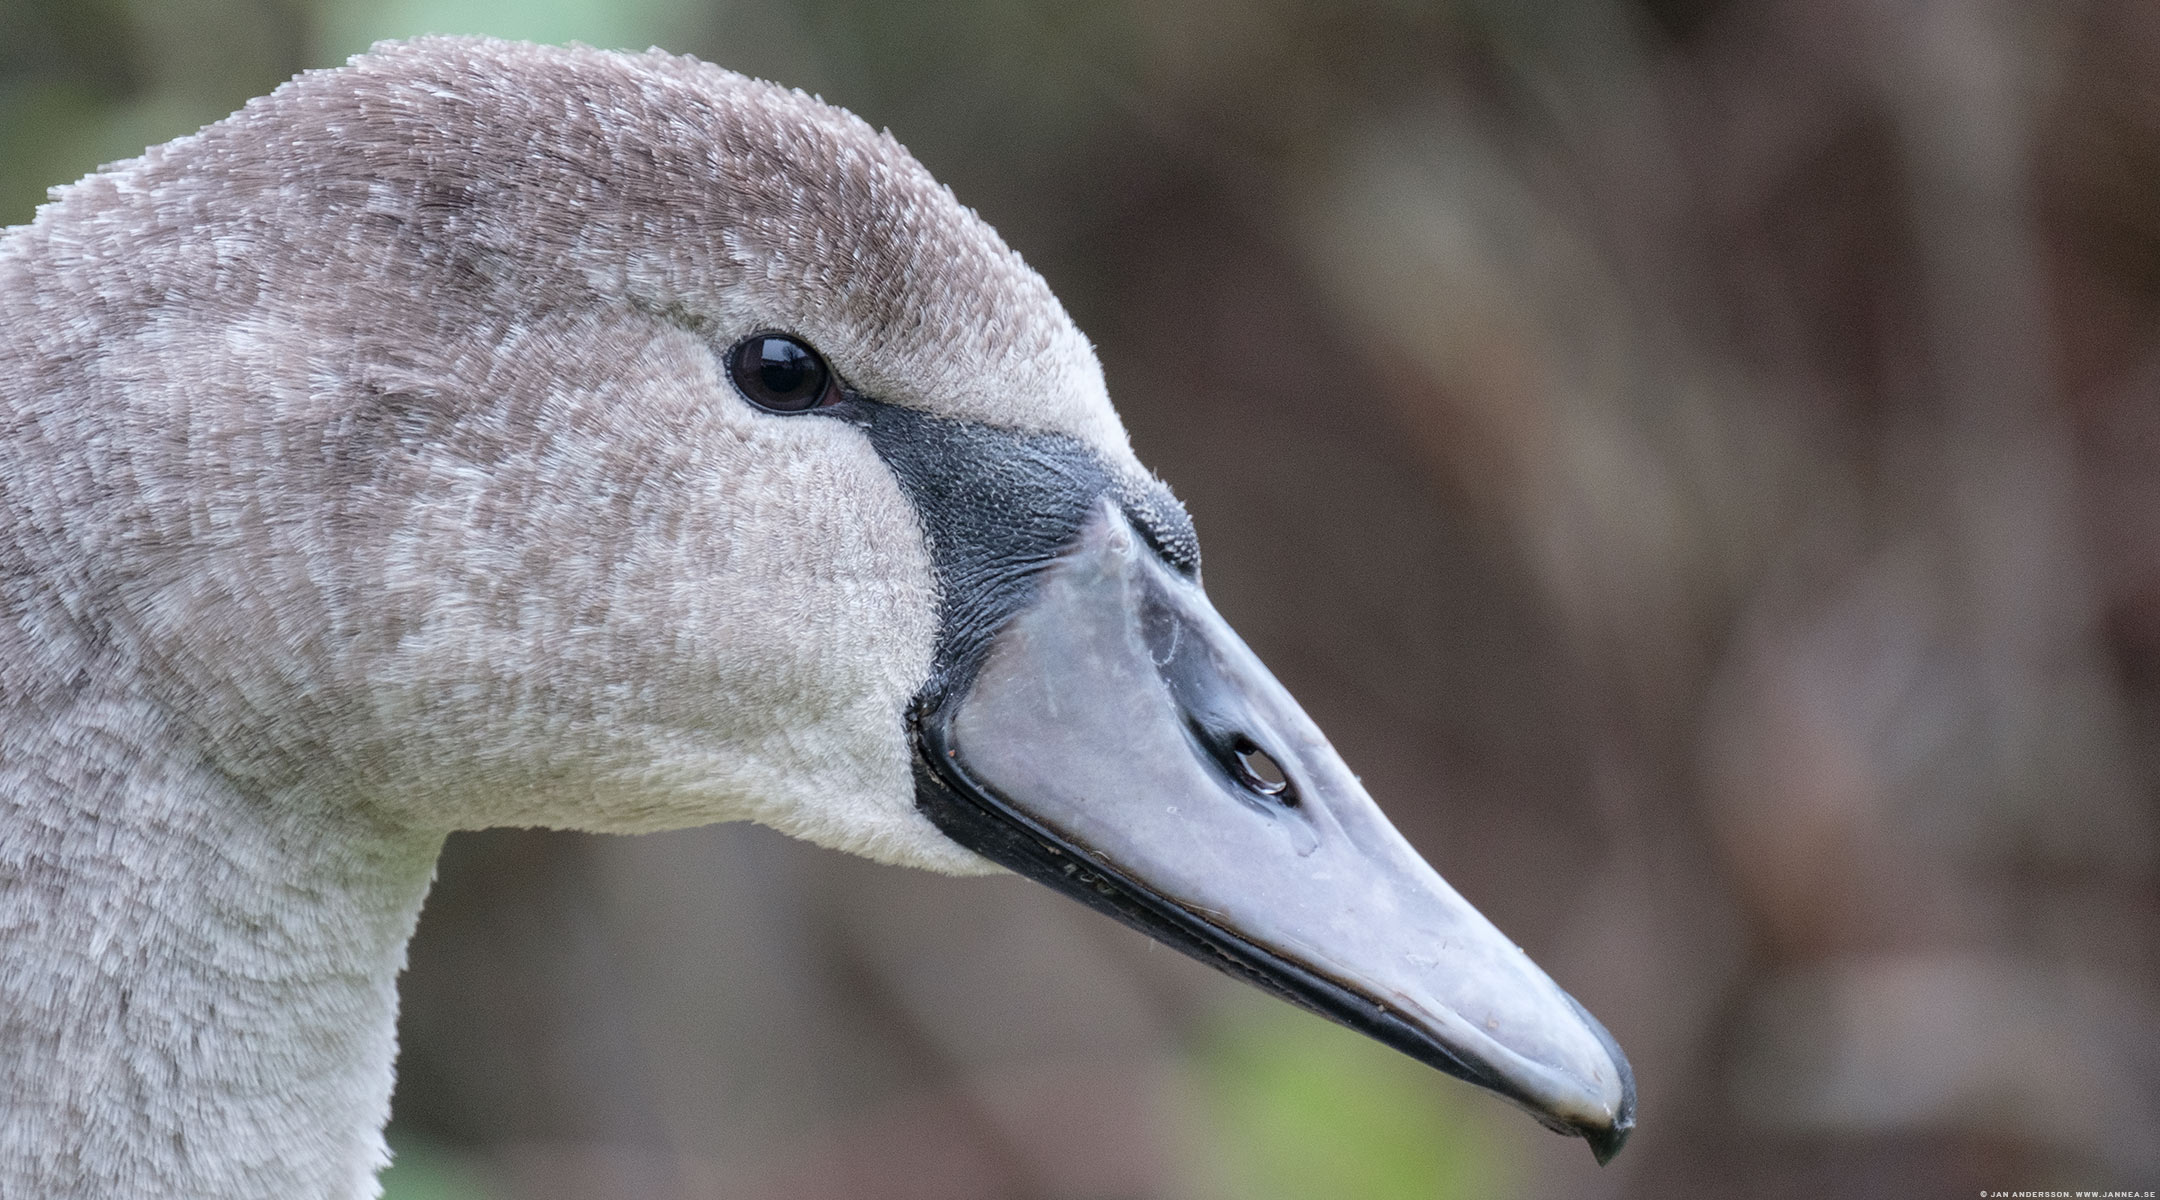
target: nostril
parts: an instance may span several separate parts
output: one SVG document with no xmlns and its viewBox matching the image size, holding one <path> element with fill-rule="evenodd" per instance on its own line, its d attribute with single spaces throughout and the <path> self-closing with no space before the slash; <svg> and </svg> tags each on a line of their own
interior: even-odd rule
<svg viewBox="0 0 2160 1200">
<path fill-rule="evenodd" d="M 1233 757 L 1237 765 L 1241 783 L 1252 791 L 1274 798 L 1287 807 L 1296 807 L 1297 799 L 1286 773 L 1275 759 L 1250 739 L 1241 735 L 1232 744 Z"/>
</svg>

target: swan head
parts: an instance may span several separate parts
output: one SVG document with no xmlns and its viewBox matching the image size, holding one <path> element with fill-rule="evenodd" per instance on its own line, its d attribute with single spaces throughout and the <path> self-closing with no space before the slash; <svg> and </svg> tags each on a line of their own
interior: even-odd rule
<svg viewBox="0 0 2160 1200">
<path fill-rule="evenodd" d="M 305 75 L 218 125 L 60 192 L 37 225 L 49 255 L 125 259 L 76 267 L 110 285 L 85 300 L 112 409 L 101 414 L 147 501 L 98 525 L 120 566 L 87 580 L 218 767 L 260 794 L 440 829 L 515 823 L 630 832 L 744 818 L 866 857 L 954 872 L 1017 869 L 1222 968 L 1504 1095 L 1609 1157 L 1633 1124 L 1633 1080 L 1612 1038 L 1408 848 L 1299 708 L 1207 604 L 1191 522 L 1133 455 L 1091 348 L 1041 279 L 887 135 L 818 100 L 687 59 L 434 38 L 380 47 L 341 69 Z"/>
</svg>

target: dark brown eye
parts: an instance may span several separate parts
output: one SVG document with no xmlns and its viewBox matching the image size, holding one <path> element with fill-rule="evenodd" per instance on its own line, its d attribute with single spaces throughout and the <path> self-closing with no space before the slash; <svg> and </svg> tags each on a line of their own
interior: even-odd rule
<svg viewBox="0 0 2160 1200">
<path fill-rule="evenodd" d="M 814 350 L 795 338 L 780 334 L 757 334 L 743 340 L 728 352 L 726 363 L 733 383 L 752 403 L 774 412 L 795 413 L 835 403 L 841 398 L 837 382 L 825 362 Z"/>
</svg>

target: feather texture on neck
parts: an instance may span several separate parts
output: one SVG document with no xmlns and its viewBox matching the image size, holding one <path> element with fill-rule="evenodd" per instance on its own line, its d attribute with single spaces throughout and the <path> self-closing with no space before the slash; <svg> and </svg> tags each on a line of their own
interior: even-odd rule
<svg viewBox="0 0 2160 1200">
<path fill-rule="evenodd" d="M 7 1063 L 7 1119 L 0 1122 L 0 1195 L 55 1197 L 372 1197 L 395 1054 L 396 979 L 442 835 L 383 826 L 283 797 L 247 796 L 189 751 L 187 737 L 148 699 L 93 683 L 44 713 L 9 707 L 0 791 L 0 1062 Z"/>
</svg>

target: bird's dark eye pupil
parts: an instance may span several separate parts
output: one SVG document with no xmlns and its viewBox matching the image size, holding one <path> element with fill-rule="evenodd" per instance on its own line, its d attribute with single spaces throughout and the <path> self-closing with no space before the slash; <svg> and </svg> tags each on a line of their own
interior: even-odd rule
<svg viewBox="0 0 2160 1200">
<path fill-rule="evenodd" d="M 760 380 L 764 387 L 775 394 L 785 395 L 799 390 L 812 372 L 814 366 L 808 355 L 800 347 L 779 339 L 769 338 L 761 341 L 758 371 Z"/>
<path fill-rule="evenodd" d="M 816 352 L 795 338 L 777 334 L 758 334 L 744 340 L 727 356 L 732 379 L 747 398 L 761 407 L 778 412 L 800 412 L 829 402 L 832 391 L 830 370 Z"/>
</svg>

